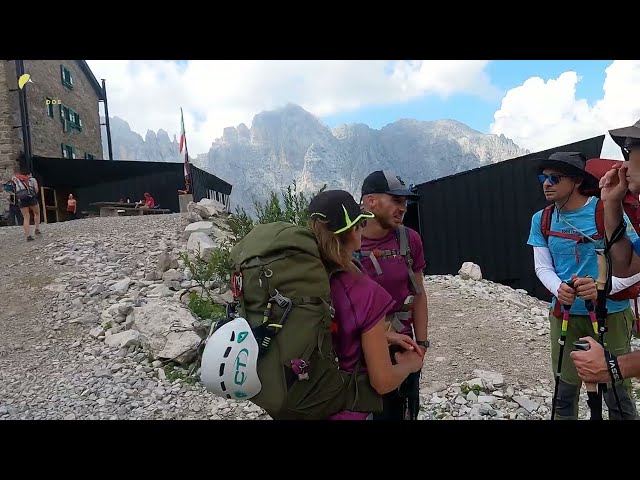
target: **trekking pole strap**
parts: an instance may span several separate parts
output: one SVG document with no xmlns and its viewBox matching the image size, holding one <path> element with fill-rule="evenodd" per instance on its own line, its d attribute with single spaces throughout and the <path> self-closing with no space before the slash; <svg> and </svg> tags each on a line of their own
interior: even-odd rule
<svg viewBox="0 0 640 480">
<path fill-rule="evenodd" d="M 622 381 L 623 379 L 618 362 L 617 357 L 611 353 L 607 350 L 605 350 L 605 357 L 609 373 L 613 384 L 617 383 Z"/>
<path fill-rule="evenodd" d="M 611 239 L 608 239 L 605 234 L 605 252 L 609 252 L 612 245 L 621 239 L 624 235 L 627 228 L 627 223 L 623 218 L 620 223 L 612 235 Z"/>
</svg>

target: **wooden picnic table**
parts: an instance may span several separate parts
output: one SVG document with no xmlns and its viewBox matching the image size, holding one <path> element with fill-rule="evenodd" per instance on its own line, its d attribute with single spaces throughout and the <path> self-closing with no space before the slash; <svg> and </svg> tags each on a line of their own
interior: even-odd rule
<svg viewBox="0 0 640 480">
<path fill-rule="evenodd" d="M 90 204 L 91 205 L 99 208 L 100 213 L 100 217 L 119 216 L 120 214 L 127 215 L 134 215 L 157 214 L 172 213 L 167 209 L 153 209 L 140 207 L 136 208 L 136 203 L 118 202 L 95 202 Z"/>
<path fill-rule="evenodd" d="M 109 207 L 130 208 L 134 208 L 137 203 L 121 202 L 95 202 L 90 204 L 90 205 L 95 206 L 99 208 L 104 207 Z"/>
</svg>

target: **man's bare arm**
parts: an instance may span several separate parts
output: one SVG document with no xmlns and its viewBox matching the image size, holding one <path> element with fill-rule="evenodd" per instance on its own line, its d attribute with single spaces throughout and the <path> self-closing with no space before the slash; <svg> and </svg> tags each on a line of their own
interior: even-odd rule
<svg viewBox="0 0 640 480">
<path fill-rule="evenodd" d="M 625 233 L 623 236 L 611 246 L 610 251 L 612 266 L 612 272 L 614 276 L 622 278 L 630 277 L 640 272 L 640 257 L 635 254 L 631 241 Z M 621 202 L 605 202 L 604 207 L 604 214 L 606 237 L 610 240 L 623 219 L 623 207 Z"/>
</svg>

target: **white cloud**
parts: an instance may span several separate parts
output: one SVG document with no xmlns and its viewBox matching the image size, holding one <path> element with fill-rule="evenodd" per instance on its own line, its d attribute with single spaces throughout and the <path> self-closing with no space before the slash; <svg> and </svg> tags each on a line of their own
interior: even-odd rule
<svg viewBox="0 0 640 480">
<path fill-rule="evenodd" d="M 585 99 L 576 99 L 576 85 L 581 80 L 575 72 L 564 72 L 556 79 L 544 80 L 538 77 L 530 78 L 523 84 L 508 91 L 502 101 L 501 108 L 494 115 L 495 122 L 490 125 L 491 133 L 502 134 L 510 138 L 517 144 L 532 151 L 539 151 L 598 135 L 606 134 L 602 154 L 605 158 L 623 159 L 619 148 L 611 139 L 608 130 L 632 125 L 640 118 L 640 61 L 615 61 L 607 68 L 602 97 L 591 106 Z"/>
<path fill-rule="evenodd" d="M 497 94 L 484 70 L 488 61 L 199 61 L 189 61 L 185 68 L 172 61 L 89 60 L 89 64 L 98 79 L 106 79 L 110 116 L 118 116 L 128 121 L 132 129 L 144 136 L 148 129 L 156 131 L 162 127 L 170 136 L 179 135 L 180 123 L 179 110 L 183 106 L 190 154 L 207 152 L 212 141 L 222 135 L 223 128 L 244 123 L 250 127 L 253 116 L 261 111 L 280 107 L 289 102 L 296 103 L 316 115 L 324 116 L 359 108 L 366 105 L 397 103 L 428 94 L 447 96 L 457 93 L 469 93 L 487 97 Z M 196 118 L 205 119 L 196 123 Z"/>
</svg>

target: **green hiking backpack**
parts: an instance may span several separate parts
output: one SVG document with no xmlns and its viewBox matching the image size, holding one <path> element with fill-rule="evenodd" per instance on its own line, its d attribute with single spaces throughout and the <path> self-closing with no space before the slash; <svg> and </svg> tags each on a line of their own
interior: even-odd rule
<svg viewBox="0 0 640 480">
<path fill-rule="evenodd" d="M 257 365 L 258 376 L 262 385 L 260 392 L 248 400 L 262 408 L 274 419 L 323 419 L 345 409 L 366 412 L 382 412 L 382 397 L 371 387 L 367 374 L 352 374 L 339 370 L 338 360 L 332 344 L 331 323 L 334 311 L 331 305 L 329 277 L 322 262 L 315 236 L 309 229 L 283 222 L 256 225 L 230 252 L 234 268 L 232 275 L 239 315 L 247 320 L 258 343 L 260 350 Z M 359 371 L 360 361 L 355 371 Z"/>
</svg>

